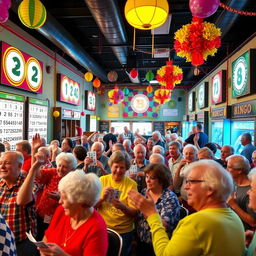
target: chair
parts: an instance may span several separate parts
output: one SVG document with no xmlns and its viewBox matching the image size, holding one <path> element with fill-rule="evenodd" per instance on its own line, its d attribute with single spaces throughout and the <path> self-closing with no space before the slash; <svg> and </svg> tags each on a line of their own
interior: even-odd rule
<svg viewBox="0 0 256 256">
<path fill-rule="evenodd" d="M 180 219 L 182 219 L 187 216 L 189 215 L 189 213 L 188 209 L 187 209 L 183 206 L 181 204 L 180 209 Z"/>
<path fill-rule="evenodd" d="M 123 243 L 122 238 L 117 232 L 109 228 L 107 228 L 108 236 L 108 247 L 107 256 L 119 256 L 121 255 L 122 247 Z"/>
</svg>

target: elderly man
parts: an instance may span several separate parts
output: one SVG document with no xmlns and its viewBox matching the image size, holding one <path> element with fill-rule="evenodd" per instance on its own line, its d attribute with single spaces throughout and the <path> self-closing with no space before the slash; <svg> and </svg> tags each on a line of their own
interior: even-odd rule
<svg viewBox="0 0 256 256">
<path fill-rule="evenodd" d="M 241 137 L 241 143 L 244 147 L 241 153 L 241 155 L 245 156 L 248 160 L 251 164 L 252 162 L 252 161 L 251 157 L 254 150 L 256 150 L 256 148 L 252 143 L 252 137 L 250 133 L 243 133 Z"/>
<path fill-rule="evenodd" d="M 31 230 L 34 235 L 36 230 L 35 203 L 32 197 L 24 204 L 21 202 L 19 202 L 17 195 L 25 179 L 21 173 L 21 169 L 24 160 L 23 155 L 19 152 L 13 152 L 9 151 L 1 154 L 0 161 L 0 212 L 6 220 L 11 229 L 15 236 L 15 240 L 17 248 L 18 255 L 38 255 L 35 245 L 28 240 L 25 232 L 29 232 Z"/>
<path fill-rule="evenodd" d="M 149 159 L 149 163 L 152 164 L 161 164 L 165 165 L 165 159 L 161 154 L 157 153 L 153 153 L 150 157 Z"/>
<path fill-rule="evenodd" d="M 82 146 L 87 150 L 85 151 L 89 151 L 90 147 L 88 140 L 88 137 L 86 135 L 82 135 L 81 138 L 81 146 Z"/>
<path fill-rule="evenodd" d="M 177 168 L 176 173 L 174 179 L 174 189 L 178 196 L 180 191 L 181 200 L 185 207 L 188 208 L 190 207 L 187 204 L 187 193 L 185 189 L 186 180 L 185 179 L 185 166 L 186 166 L 197 160 L 197 154 L 198 150 L 197 149 L 194 145 L 189 144 L 184 147 L 183 152 L 184 159 L 181 160 L 178 167 Z M 191 209 L 193 208 L 189 209 L 191 212 L 195 210 Z"/>
<path fill-rule="evenodd" d="M 152 150 L 152 154 L 161 154 L 163 156 L 165 160 L 164 164 L 167 166 L 168 166 L 168 161 L 165 154 L 165 150 L 162 146 L 158 145 L 155 145 Z"/>
<path fill-rule="evenodd" d="M 247 176 L 250 171 L 250 167 L 249 162 L 244 156 L 238 155 L 232 155 L 227 158 L 227 169 L 230 173 L 232 175 L 233 179 L 236 184 L 234 193 L 229 198 L 227 203 L 237 214 L 241 219 L 244 225 L 245 230 L 254 228 L 256 224 L 256 214 L 248 206 L 249 199 L 247 193 L 250 188 L 250 181 Z"/>
<path fill-rule="evenodd" d="M 155 143 L 155 145 L 159 145 L 163 147 L 164 149 L 165 147 L 165 143 L 163 141 L 161 133 L 159 131 L 155 131 L 152 133 L 152 137 Z"/>
<path fill-rule="evenodd" d="M 127 126 L 125 126 L 124 129 L 124 134 L 123 132 L 124 139 L 128 139 L 131 140 L 132 145 L 133 143 L 135 138 L 133 133 L 129 130 Z M 121 141 L 120 143 L 122 143 Z"/>
<path fill-rule="evenodd" d="M 140 210 L 146 218 L 149 225 L 152 236 L 154 250 L 156 255 L 162 255 L 183 256 L 187 255 L 191 256 L 212 255 L 239 256 L 244 255 L 245 247 L 245 241 L 242 223 L 238 216 L 226 205 L 226 201 L 233 189 L 233 182 L 231 176 L 226 170 L 213 160 L 203 160 L 191 164 L 186 169 L 186 177 L 187 177 L 185 189 L 187 190 L 188 198 L 188 202 L 197 212 L 182 219 L 174 231 L 170 241 L 167 235 L 161 219 L 155 208 L 153 199 L 148 196 L 147 199 L 132 189 L 129 193 L 129 197 L 136 208 Z"/>
<path fill-rule="evenodd" d="M 225 168 L 227 168 L 227 159 L 226 161 L 227 157 L 228 157 L 234 154 L 234 148 L 232 146 L 228 145 L 225 145 L 221 147 L 221 151 L 220 158 L 221 156 L 219 163 Z"/>
<path fill-rule="evenodd" d="M 134 153 L 131 147 L 131 141 L 127 139 L 126 138 L 123 142 L 123 147 L 124 145 L 125 150 L 131 158 L 132 160 L 134 157 Z"/>
<path fill-rule="evenodd" d="M 207 147 L 204 147 L 199 149 L 197 154 L 198 156 L 198 160 L 209 159 L 214 160 L 214 155 L 212 151 Z"/>
<path fill-rule="evenodd" d="M 24 160 L 23 164 L 21 169 L 24 175 L 28 175 L 27 174 L 31 167 L 32 156 L 31 155 L 31 147 L 30 143 L 26 140 L 24 140 L 17 143 L 16 144 L 16 151 L 21 152 L 23 156 Z"/>
<path fill-rule="evenodd" d="M 103 175 L 108 174 L 110 173 L 110 169 L 108 164 L 108 160 L 109 158 L 103 154 L 104 150 L 104 145 L 100 142 L 94 142 L 91 148 L 91 152 L 95 152 L 96 156 L 96 163 L 93 164 L 94 159 L 91 157 L 87 156 L 84 161 L 84 171 L 89 173 L 92 172 L 98 175 L 99 177 Z"/>
</svg>

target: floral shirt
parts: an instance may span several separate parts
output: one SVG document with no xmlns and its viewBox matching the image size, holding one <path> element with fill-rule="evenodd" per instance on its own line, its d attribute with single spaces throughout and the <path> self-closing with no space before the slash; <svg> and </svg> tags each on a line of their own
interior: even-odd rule
<svg viewBox="0 0 256 256">
<path fill-rule="evenodd" d="M 161 217 L 166 223 L 168 227 L 167 230 L 168 235 L 171 236 L 172 232 L 176 227 L 179 221 L 180 217 L 180 204 L 179 204 L 177 196 L 172 191 L 168 189 L 164 189 L 162 194 L 159 198 L 156 203 L 156 208 L 158 212 Z M 138 214 L 137 231 L 138 235 L 140 239 L 142 242 L 151 243 L 152 241 L 150 230 L 150 228 L 146 220 L 141 212 Z M 146 190 L 147 189 L 143 189 L 141 193 L 145 196 Z"/>
</svg>

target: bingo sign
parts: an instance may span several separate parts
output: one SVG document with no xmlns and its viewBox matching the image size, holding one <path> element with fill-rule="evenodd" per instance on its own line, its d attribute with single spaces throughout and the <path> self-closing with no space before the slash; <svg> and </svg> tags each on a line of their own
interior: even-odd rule
<svg viewBox="0 0 256 256">
<path fill-rule="evenodd" d="M 212 101 L 211 99 L 212 104 L 216 104 L 221 103 L 225 100 L 225 96 L 226 78 L 226 72 L 227 71 L 223 70 L 219 72 L 212 77 Z"/>
<path fill-rule="evenodd" d="M 43 63 L 35 58 L 30 56 L 29 55 L 6 43 L 2 42 L 1 47 L 1 84 L 12 86 L 35 93 L 42 93 L 43 73 Z"/>
<path fill-rule="evenodd" d="M 0 142 L 7 141 L 9 142 L 11 146 L 11 150 L 15 150 L 15 146 L 17 142 L 23 140 L 24 124 L 24 103 L 25 97 L 11 94 L 3 93 L 5 92 L 0 92 Z"/>
<path fill-rule="evenodd" d="M 198 106 L 200 109 L 203 108 L 207 107 L 208 103 L 208 84 L 209 83 L 205 82 L 201 84 L 198 89 Z"/>
<path fill-rule="evenodd" d="M 246 52 L 236 60 L 232 63 L 232 98 L 234 98 L 245 95 L 250 93 L 250 90 L 248 82 L 249 70 L 249 52 Z"/>
<path fill-rule="evenodd" d="M 71 104 L 76 105 L 80 105 L 80 84 L 77 82 L 73 80 L 62 74 L 58 74 L 58 84 L 59 88 L 58 92 L 59 92 L 58 97 L 60 101 Z"/>
<path fill-rule="evenodd" d="M 37 133 L 39 133 L 41 137 L 45 138 L 47 142 L 47 138 L 48 110 L 48 101 L 41 100 L 29 98 L 29 109 L 28 128 L 28 138 L 30 143 L 32 141 L 32 137 Z"/>
<path fill-rule="evenodd" d="M 195 110 L 195 92 L 194 91 L 190 93 L 188 97 L 188 110 L 191 112 Z"/>
</svg>

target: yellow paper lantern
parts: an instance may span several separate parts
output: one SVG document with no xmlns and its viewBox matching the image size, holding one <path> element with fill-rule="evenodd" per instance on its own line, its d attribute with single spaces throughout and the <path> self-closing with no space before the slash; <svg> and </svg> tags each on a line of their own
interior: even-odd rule
<svg viewBox="0 0 256 256">
<path fill-rule="evenodd" d="M 53 112 L 53 117 L 57 118 L 58 117 L 60 116 L 60 112 L 56 110 Z"/>
<path fill-rule="evenodd" d="M 93 74 L 90 72 L 86 72 L 84 76 L 84 77 L 87 82 L 91 82 L 93 78 Z"/>
<path fill-rule="evenodd" d="M 41 0 L 23 0 L 19 6 L 18 9 L 18 15 L 21 22 L 26 26 L 32 29 L 40 28 L 44 23 L 45 23 L 47 14 L 44 5 L 39 1 Z"/>
<path fill-rule="evenodd" d="M 98 79 L 100 78 L 95 78 L 93 81 L 93 86 L 96 88 L 100 87 L 101 83 L 102 82 Z"/>
<path fill-rule="evenodd" d="M 125 15 L 126 19 L 130 25 L 138 29 L 145 30 L 150 30 L 158 27 L 165 23 L 169 13 L 169 8 L 168 1 L 166 0 L 129 0 L 126 2 L 125 9 Z"/>
</svg>

